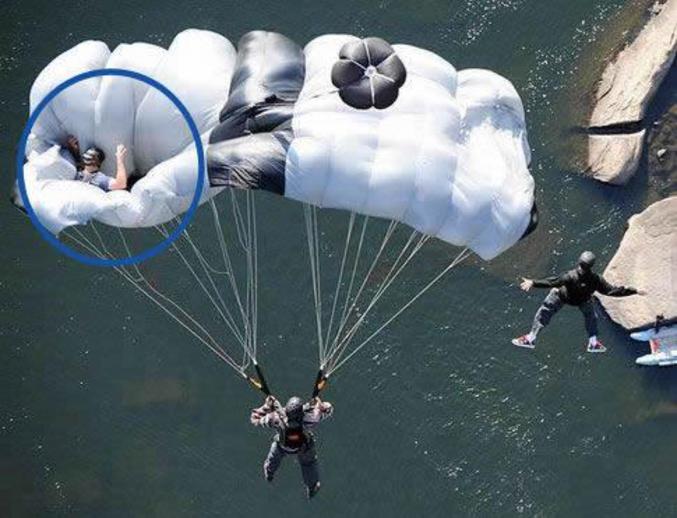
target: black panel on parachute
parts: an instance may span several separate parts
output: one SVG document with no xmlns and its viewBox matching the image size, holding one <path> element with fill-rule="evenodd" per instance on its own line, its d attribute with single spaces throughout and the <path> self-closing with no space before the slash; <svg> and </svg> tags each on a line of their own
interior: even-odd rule
<svg viewBox="0 0 677 518">
<path fill-rule="evenodd" d="M 357 41 L 349 42 L 342 47 L 339 54 L 339 59 L 332 68 L 332 83 L 338 88 L 341 99 L 350 106 L 359 109 L 368 109 L 373 107 L 379 109 L 385 109 L 394 103 L 398 97 L 399 89 L 404 83 L 406 79 L 406 69 L 390 44 L 380 38 L 370 37 Z"/>
<path fill-rule="evenodd" d="M 280 34 L 262 31 L 254 31 L 244 35 L 238 45 L 238 55 L 227 102 L 220 114 L 220 123 L 211 133 L 207 156 L 209 181 L 212 187 L 225 186 L 239 188 L 268 190 L 278 194 L 284 194 L 284 175 L 287 149 L 291 140 L 291 121 L 294 105 L 302 88 L 305 75 L 305 59 L 302 48 L 288 38 Z"/>
</svg>

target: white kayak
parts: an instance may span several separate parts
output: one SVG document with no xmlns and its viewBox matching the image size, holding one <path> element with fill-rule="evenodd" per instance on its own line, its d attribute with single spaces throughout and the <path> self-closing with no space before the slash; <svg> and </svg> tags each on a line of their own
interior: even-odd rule
<svg viewBox="0 0 677 518">
<path fill-rule="evenodd" d="M 636 364 L 646 366 L 670 366 L 677 365 L 677 345 L 667 350 L 648 354 L 641 356 L 636 359 Z"/>
<path fill-rule="evenodd" d="M 663 325 L 660 321 L 654 326 L 647 329 L 639 330 L 630 334 L 631 338 L 640 341 L 647 341 L 650 345 L 651 353 L 641 356 L 636 359 L 636 364 L 646 366 L 670 366 L 677 365 L 677 323 L 671 323 L 668 325 Z"/>
</svg>

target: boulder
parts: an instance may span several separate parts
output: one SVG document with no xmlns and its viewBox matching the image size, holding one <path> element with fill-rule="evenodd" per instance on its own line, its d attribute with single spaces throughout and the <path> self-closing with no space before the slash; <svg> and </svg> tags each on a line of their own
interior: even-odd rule
<svg viewBox="0 0 677 518">
<path fill-rule="evenodd" d="M 654 95 L 673 64 L 677 50 L 677 0 L 668 0 L 664 3 L 655 5 L 650 19 L 636 38 L 607 65 L 597 89 L 595 104 L 588 126 L 595 131 L 589 136 L 588 155 L 588 171 L 595 179 L 612 184 L 624 184 L 635 174 L 642 153 L 645 129 L 640 131 L 649 105 Z"/>
<path fill-rule="evenodd" d="M 633 42 L 617 55 L 615 60 L 608 65 L 603 74 L 597 90 L 596 103 L 590 122 L 591 127 L 602 127 L 625 124 L 643 120 L 650 101 L 673 63 L 677 49 L 677 0 L 668 0 L 648 22 Z"/>
<path fill-rule="evenodd" d="M 604 272 L 605 278 L 613 284 L 631 286 L 646 290 L 648 295 L 619 298 L 597 296 L 611 319 L 626 329 L 631 329 L 653 323 L 657 314 L 662 314 L 667 319 L 677 318 L 677 196 L 673 196 L 653 204 L 641 213 L 630 217 L 628 228 L 615 255 Z"/>
<path fill-rule="evenodd" d="M 635 133 L 607 135 L 590 135 L 588 142 L 588 171 L 595 179 L 612 184 L 623 185 L 633 176 L 638 166 L 641 156 L 645 133 L 645 129 Z"/>
</svg>

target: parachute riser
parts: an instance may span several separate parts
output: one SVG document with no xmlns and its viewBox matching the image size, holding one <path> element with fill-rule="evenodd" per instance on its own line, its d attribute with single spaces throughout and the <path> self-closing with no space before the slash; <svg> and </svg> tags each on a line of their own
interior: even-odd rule
<svg viewBox="0 0 677 518">
<path fill-rule="evenodd" d="M 252 386 L 263 393 L 267 396 L 271 396 L 271 392 L 266 380 L 258 363 L 254 363 L 254 368 L 256 372 L 256 377 L 250 376 L 242 372 L 244 378 L 250 382 Z"/>
<path fill-rule="evenodd" d="M 326 375 L 324 371 L 321 367 L 317 374 L 312 393 L 312 398 L 318 397 L 321 391 L 325 388 L 328 383 L 328 375 Z"/>
</svg>

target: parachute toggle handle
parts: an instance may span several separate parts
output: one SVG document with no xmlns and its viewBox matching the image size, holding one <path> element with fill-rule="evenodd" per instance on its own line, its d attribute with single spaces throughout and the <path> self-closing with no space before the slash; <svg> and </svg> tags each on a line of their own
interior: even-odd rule
<svg viewBox="0 0 677 518">
<path fill-rule="evenodd" d="M 259 365 L 255 361 L 254 368 L 256 372 L 256 377 L 249 376 L 243 372 L 243 376 L 258 390 L 262 392 L 267 396 L 271 396 L 271 392 Z"/>
<path fill-rule="evenodd" d="M 328 382 L 328 375 L 325 375 L 323 368 L 320 368 L 315 381 L 313 390 L 312 394 L 312 398 L 318 397 L 320 393 L 326 386 Z"/>
</svg>

